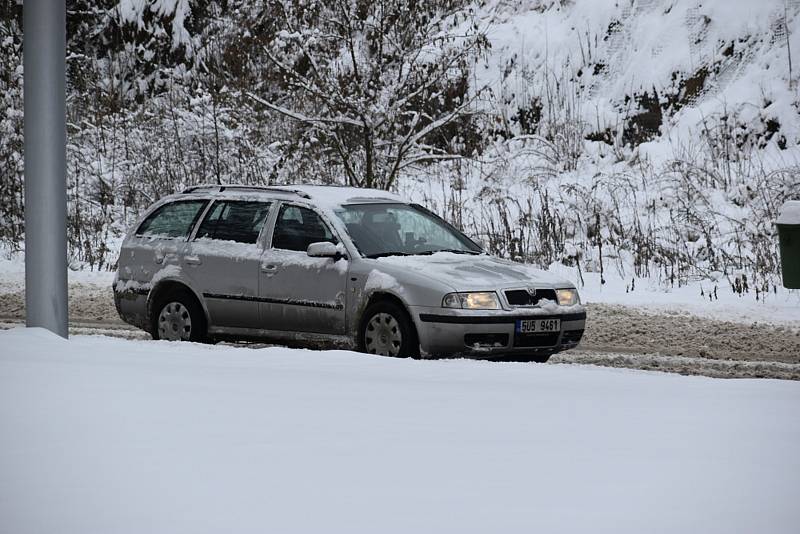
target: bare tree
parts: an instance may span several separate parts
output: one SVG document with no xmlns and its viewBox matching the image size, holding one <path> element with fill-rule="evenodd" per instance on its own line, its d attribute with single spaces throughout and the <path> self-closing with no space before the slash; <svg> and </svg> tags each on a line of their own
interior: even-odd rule
<svg viewBox="0 0 800 534">
<path fill-rule="evenodd" d="M 464 141 L 473 127 L 474 101 L 485 88 L 468 86 L 471 66 L 489 45 L 485 35 L 472 20 L 459 13 L 457 1 L 420 2 L 366 1 L 300 2 L 292 0 L 274 0 L 265 9 L 275 19 L 274 38 L 263 48 L 268 61 L 279 73 L 282 84 L 279 91 L 267 92 L 249 91 L 248 96 L 268 110 L 292 119 L 307 137 L 318 141 L 341 167 L 350 185 L 391 188 L 401 171 L 413 165 L 437 160 L 458 158 L 469 152 L 469 143 Z"/>
</svg>

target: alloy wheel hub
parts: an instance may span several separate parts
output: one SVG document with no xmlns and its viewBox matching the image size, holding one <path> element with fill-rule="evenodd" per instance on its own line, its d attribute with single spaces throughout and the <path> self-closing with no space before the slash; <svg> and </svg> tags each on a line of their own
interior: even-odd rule
<svg viewBox="0 0 800 534">
<path fill-rule="evenodd" d="M 391 315 L 386 313 L 378 313 L 371 318 L 367 325 L 365 336 L 365 343 L 367 352 L 385 356 L 398 356 L 402 342 L 402 335 L 399 324 L 395 318 Z"/>
</svg>

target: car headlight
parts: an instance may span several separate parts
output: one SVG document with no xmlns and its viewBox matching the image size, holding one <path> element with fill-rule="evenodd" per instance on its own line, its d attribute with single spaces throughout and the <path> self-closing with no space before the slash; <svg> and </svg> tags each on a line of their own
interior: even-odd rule
<svg viewBox="0 0 800 534">
<path fill-rule="evenodd" d="M 473 309 L 488 310 L 500 309 L 498 298 L 496 292 L 465 292 L 461 293 L 452 293 L 445 295 L 442 302 L 442 306 L 446 308 Z"/>
<path fill-rule="evenodd" d="M 570 306 L 575 305 L 580 303 L 579 295 L 577 290 L 573 288 L 568 289 L 557 289 L 556 293 L 558 304 L 562 306 Z"/>
</svg>

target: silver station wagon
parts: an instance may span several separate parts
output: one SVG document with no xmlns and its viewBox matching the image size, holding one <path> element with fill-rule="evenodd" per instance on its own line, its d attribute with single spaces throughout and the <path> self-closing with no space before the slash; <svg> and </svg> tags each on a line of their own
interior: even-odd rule
<svg viewBox="0 0 800 534">
<path fill-rule="evenodd" d="M 555 352 L 575 347 L 582 337 L 586 316 L 575 287 L 540 270 L 486 254 L 479 245 L 433 213 L 385 191 L 327 186 L 196 186 L 157 202 L 123 240 L 114 285 L 115 304 L 122 319 L 151 333 L 154 339 L 199 341 L 260 340 L 296 345 L 344 347 L 386 356 L 462 356 L 544 362 Z"/>
</svg>

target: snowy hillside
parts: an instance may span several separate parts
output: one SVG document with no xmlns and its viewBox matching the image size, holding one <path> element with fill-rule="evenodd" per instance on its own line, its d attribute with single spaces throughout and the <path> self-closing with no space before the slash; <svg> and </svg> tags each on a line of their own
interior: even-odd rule
<svg viewBox="0 0 800 534">
<path fill-rule="evenodd" d="M 766 380 L 721 380 L 575 366 L 507 364 L 467 361 L 420 361 L 370 357 L 344 352 L 316 352 L 276 348 L 259 350 L 161 342 L 139 342 L 78 336 L 68 342 L 43 331 L 18 329 L 0 333 L 0 426 L 4 433 L 0 445 L 0 532 L 19 534 L 38 532 L 80 533 L 279 532 L 656 532 L 749 532 L 792 533 L 799 521 L 800 460 L 796 454 L 800 425 L 796 413 L 800 383 Z"/>
<path fill-rule="evenodd" d="M 68 10 L 69 144 L 69 242 L 74 265 L 105 269 L 114 264 L 119 235 L 153 200 L 191 184 L 204 182 L 265 183 L 306 182 L 369 184 L 392 188 L 426 204 L 501 255 L 546 266 L 555 264 L 573 269 L 579 283 L 587 272 L 606 280 L 649 279 L 667 290 L 702 281 L 707 287 L 759 300 L 781 292 L 774 220 L 783 201 L 800 197 L 800 118 L 799 107 L 800 2 L 793 0 L 483 0 L 444 0 L 414 4 L 211 1 L 206 2 L 106 0 L 76 3 Z M 0 119 L 0 240 L 14 250 L 23 237 L 21 5 L 7 2 L 0 11 L 0 94 L 5 112 Z"/>
<path fill-rule="evenodd" d="M 598 0 L 515 2 L 499 0 L 483 6 L 492 49 L 487 68 L 475 70 L 479 83 L 503 79 L 503 99 L 511 110 L 523 108 L 542 95 L 536 84 L 550 78 L 576 94 L 576 118 L 585 122 L 593 137 L 607 141 L 606 133 L 635 145 L 648 137 L 665 137 L 675 145 L 686 145 L 699 137 L 704 121 L 726 118 L 730 126 L 763 141 L 756 146 L 767 148 L 769 156 L 780 160 L 779 151 L 793 149 L 799 141 L 796 85 L 800 72 L 791 66 L 791 53 L 800 54 L 800 19 L 797 14 L 800 2 L 779 0 L 752 1 L 744 0 L 702 2 L 691 0 Z M 675 157 L 671 150 L 656 150 L 648 144 L 641 156 L 659 159 Z M 655 146 L 669 144 L 656 141 Z"/>
<path fill-rule="evenodd" d="M 495 251 L 545 265 L 559 262 L 609 278 L 651 277 L 666 287 L 678 287 L 700 278 L 727 290 L 759 297 L 777 291 L 777 242 L 772 224 L 784 199 L 800 197 L 800 122 L 797 66 L 791 64 L 791 53 L 800 50 L 800 2 L 700 1 L 686 0 L 643 1 L 579 0 L 530 2 L 490 1 L 481 6 L 480 16 L 492 45 L 490 54 L 475 69 L 475 87 L 490 86 L 494 94 L 483 103 L 497 115 L 491 144 L 484 156 L 425 171 L 403 184 L 410 195 L 435 205 L 444 214 L 487 239 Z"/>
</svg>

